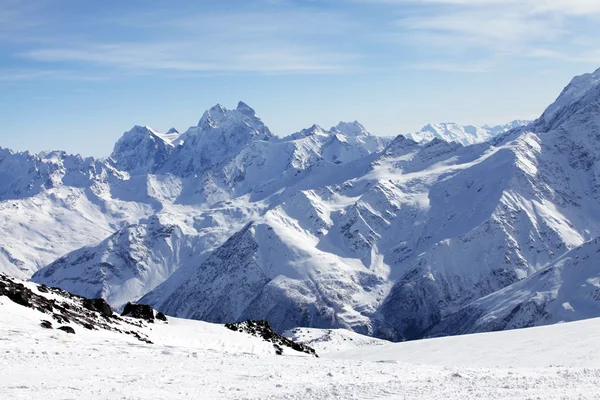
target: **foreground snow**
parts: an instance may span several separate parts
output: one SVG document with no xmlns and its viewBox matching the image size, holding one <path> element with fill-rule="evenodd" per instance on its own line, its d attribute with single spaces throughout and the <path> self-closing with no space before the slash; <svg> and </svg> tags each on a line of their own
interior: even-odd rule
<svg viewBox="0 0 600 400">
<path fill-rule="evenodd" d="M 39 328 L 39 321 L 45 314 L 19 306 L 0 296 L 0 391 L 4 398 L 18 399 L 111 398 L 140 399 L 199 399 L 249 398 L 314 399 L 338 398 L 351 399 L 382 398 L 399 399 L 532 398 L 600 398 L 600 361 L 594 351 L 600 337 L 600 319 L 524 330 L 438 339 L 396 344 L 385 344 L 342 331 L 329 332 L 336 339 L 353 337 L 363 343 L 355 348 L 338 353 L 333 346 L 319 358 L 304 356 L 273 356 L 272 346 L 259 339 L 228 331 L 219 325 L 170 318 L 167 324 L 159 323 L 142 328 L 156 344 L 142 343 L 130 337 L 110 332 L 76 329 L 76 335 Z M 301 335 L 314 339 L 327 331 L 302 330 Z"/>
</svg>

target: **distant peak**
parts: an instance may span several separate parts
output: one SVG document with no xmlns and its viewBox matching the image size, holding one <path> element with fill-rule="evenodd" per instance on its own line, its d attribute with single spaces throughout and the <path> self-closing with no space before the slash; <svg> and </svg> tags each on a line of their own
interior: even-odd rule
<svg viewBox="0 0 600 400">
<path fill-rule="evenodd" d="M 169 129 L 166 134 L 179 134 L 178 130 L 173 127 Z"/>
<path fill-rule="evenodd" d="M 157 131 L 150 127 L 151 126 L 143 125 L 145 126 L 140 125 L 136 125 L 130 129 L 130 130 L 124 133 L 146 133 L 157 134 Z"/>
<path fill-rule="evenodd" d="M 423 132 L 429 132 L 436 133 L 437 131 L 433 124 L 430 123 L 426 125 L 420 130 Z"/>
<path fill-rule="evenodd" d="M 331 128 L 331 131 L 337 132 L 342 134 L 346 136 L 355 136 L 370 135 L 370 133 L 366 130 L 364 126 L 357 121 L 351 122 L 341 122 L 336 126 Z"/>
<path fill-rule="evenodd" d="M 306 128 L 302 130 L 296 134 L 297 136 L 306 137 L 322 133 L 326 133 L 325 132 L 319 125 L 315 124 L 308 128 Z"/>
<path fill-rule="evenodd" d="M 236 109 L 228 109 L 218 103 L 204 113 L 198 124 L 199 132 L 207 132 L 217 128 L 226 130 L 236 126 L 243 130 L 250 129 L 257 135 L 265 135 L 265 137 L 272 137 L 271 133 L 256 114 L 254 110 L 246 104 L 240 101 Z"/>
<path fill-rule="evenodd" d="M 217 104 L 210 108 L 209 111 L 210 112 L 214 112 L 223 113 L 227 111 L 227 110 L 224 106 L 219 103 L 217 103 Z"/>
<path fill-rule="evenodd" d="M 236 110 L 241 113 L 248 116 L 255 116 L 256 114 L 254 109 L 249 106 L 245 103 L 241 101 L 240 101 L 237 106 Z"/>
<path fill-rule="evenodd" d="M 563 90 L 555 102 L 546 109 L 540 119 L 535 122 L 545 125 L 544 129 L 552 129 L 557 127 L 574 113 L 589 105 L 590 103 L 598 101 L 600 97 L 600 68 L 592 73 L 588 73 L 575 77 Z"/>
<path fill-rule="evenodd" d="M 259 120 L 254 110 L 244 102 L 240 101 L 235 110 L 229 110 L 220 104 L 217 104 L 205 112 L 199 123 L 199 127 L 208 122 L 211 125 L 218 124 L 226 119 L 246 118 Z"/>
<path fill-rule="evenodd" d="M 218 103 L 206 111 L 203 115 L 198 124 L 198 126 L 213 126 L 215 121 L 219 121 L 223 118 L 227 111 L 227 109 L 222 105 Z"/>
</svg>

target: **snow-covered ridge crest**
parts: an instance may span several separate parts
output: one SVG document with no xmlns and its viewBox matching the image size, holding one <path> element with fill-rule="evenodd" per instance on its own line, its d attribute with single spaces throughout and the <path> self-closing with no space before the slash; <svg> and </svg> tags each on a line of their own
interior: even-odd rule
<svg viewBox="0 0 600 400">
<path fill-rule="evenodd" d="M 429 124 L 425 126 L 418 132 L 409 133 L 404 135 L 408 138 L 420 143 L 425 142 L 429 142 L 435 138 L 451 142 L 459 143 L 465 146 L 485 142 L 495 137 L 513 129 L 529 125 L 532 121 L 522 120 L 515 120 L 506 124 L 494 126 L 484 125 L 482 126 L 468 125 L 463 126 L 452 122 Z"/>
<path fill-rule="evenodd" d="M 598 101 L 600 98 L 600 68 L 592 73 L 588 73 L 575 77 L 565 88 L 558 97 L 555 102 L 550 105 L 539 119 L 535 123 L 536 128 L 546 130 L 554 129 L 567 120 L 570 116 L 586 107 L 588 105 Z"/>
</svg>

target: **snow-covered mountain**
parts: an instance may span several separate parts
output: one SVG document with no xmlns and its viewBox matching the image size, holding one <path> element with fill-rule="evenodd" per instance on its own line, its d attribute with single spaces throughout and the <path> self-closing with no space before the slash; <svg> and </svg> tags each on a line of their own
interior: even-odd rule
<svg viewBox="0 0 600 400">
<path fill-rule="evenodd" d="M 54 152 L 40 156 L 4 151 L 0 164 L 0 175 L 10 177 L 0 185 L 0 233 L 8 239 L 1 244 L 0 265 L 3 271 L 28 277 L 45 265 L 33 278 L 38 282 L 67 287 L 73 292 L 90 296 L 103 295 L 116 307 L 143 296 L 143 301 L 170 315 L 220 322 L 267 318 L 278 332 L 297 327 L 342 328 L 393 340 L 412 339 L 438 333 L 455 314 L 514 285 L 525 285 L 570 251 L 600 236 L 599 172 L 600 165 L 600 71 L 576 78 L 539 119 L 528 125 L 508 130 L 485 142 L 467 146 L 437 138 L 422 144 L 400 135 L 390 142 L 369 134 L 359 123 L 342 123 L 329 130 L 314 126 L 284 138 L 274 137 L 252 108 L 241 102 L 233 111 L 218 105 L 205 112 L 199 123 L 183 133 L 161 134 L 149 128 L 135 127 L 118 142 L 112 156 L 103 162 Z M 487 299 L 481 310 L 482 318 L 491 309 Z M 541 317 L 529 325 L 548 323 Z M 478 330 L 479 324 L 460 328 Z"/>
<path fill-rule="evenodd" d="M 74 291 L 83 296 L 91 298 L 105 298 L 113 307 L 120 308 L 133 299 L 139 298 L 166 280 L 183 263 L 189 259 L 193 259 L 193 236 L 186 236 L 178 225 L 162 225 L 156 216 L 152 216 L 146 221 L 123 228 L 97 245 L 79 249 L 55 261 L 47 267 L 33 275 L 32 281 L 41 282 L 70 291 Z"/>
<path fill-rule="evenodd" d="M 523 328 L 593 318 L 600 316 L 600 237 L 574 249 L 562 256 L 540 271 L 503 289 L 477 300 L 447 317 L 430 332 L 431 335 L 449 335 Z"/>
<path fill-rule="evenodd" d="M 424 126 L 420 131 L 406 134 L 404 136 L 417 142 L 429 142 L 436 138 L 450 142 L 454 142 L 459 143 L 465 146 L 485 142 L 496 136 L 514 129 L 529 125 L 532 121 L 522 120 L 515 120 L 505 124 L 494 126 L 485 125 L 481 126 L 469 125 L 463 126 L 452 122 L 431 124 Z"/>
</svg>

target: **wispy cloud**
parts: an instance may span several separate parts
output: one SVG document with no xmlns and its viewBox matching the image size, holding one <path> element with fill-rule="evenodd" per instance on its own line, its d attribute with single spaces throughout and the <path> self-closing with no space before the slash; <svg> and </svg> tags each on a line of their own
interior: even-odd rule
<svg viewBox="0 0 600 400">
<path fill-rule="evenodd" d="M 595 0 L 354 0 L 357 2 L 362 2 L 397 5 L 407 4 L 428 5 L 445 5 L 469 7 L 490 7 L 503 6 L 504 9 L 520 9 L 532 14 L 557 13 L 564 15 L 581 15 L 600 14 L 600 3 Z"/>
<path fill-rule="evenodd" d="M 82 75 L 133 74 L 213 74 L 236 73 L 273 74 L 337 74 L 399 68 L 457 72 L 489 72 L 508 58 L 544 58 L 575 62 L 595 62 L 600 47 L 595 40 L 589 41 L 590 31 L 600 34 L 600 0 L 329 0 L 326 7 L 305 6 L 316 2 L 281 0 L 264 0 L 239 3 L 237 7 L 216 5 L 208 12 L 188 4 L 184 7 L 175 7 L 170 3 L 154 2 L 148 7 L 130 7 L 127 2 L 118 2 L 120 9 L 101 13 L 80 13 L 72 18 L 49 6 L 49 0 L 6 0 L 0 8 L 0 42 L 28 41 L 10 49 L 12 58 L 25 63 L 37 63 L 40 70 L 82 69 Z M 598 27 L 579 32 L 580 21 L 596 23 Z"/>
<path fill-rule="evenodd" d="M 399 15 L 392 28 L 379 36 L 391 41 L 418 48 L 420 52 L 442 58 L 432 65 L 457 66 L 456 71 L 468 70 L 471 63 L 492 65 L 506 58 L 537 57 L 560 58 L 574 62 L 589 62 L 595 59 L 592 55 L 600 48 L 595 42 L 583 44 L 590 35 L 590 29 L 581 29 L 581 24 L 597 24 L 600 20 L 600 1 L 592 0 L 372 0 L 354 0 L 358 2 L 377 7 L 388 7 Z M 589 56 L 573 56 L 568 53 L 586 54 Z M 424 63 L 424 69 L 430 64 Z M 597 27 L 594 32 L 600 33 Z"/>
<path fill-rule="evenodd" d="M 482 63 L 454 63 L 450 62 L 430 61 L 432 62 L 427 62 L 412 64 L 409 67 L 413 69 L 422 70 L 434 71 L 449 72 L 472 73 L 481 73 L 490 71 L 490 67 Z"/>
<path fill-rule="evenodd" d="M 246 12 L 230 13 L 200 13 L 182 16 L 176 14 L 170 17 L 154 12 L 148 12 L 143 14 L 110 19 L 106 23 L 116 29 L 122 30 L 137 39 L 124 41 L 99 38 L 83 41 L 61 41 L 60 45 L 37 47 L 18 52 L 17 56 L 36 61 L 58 63 L 84 63 L 104 67 L 141 70 L 160 70 L 200 72 L 309 73 L 329 73 L 349 70 L 360 57 L 359 53 L 346 49 L 342 50 L 332 44 L 331 37 L 341 34 L 350 26 L 347 21 L 331 13 L 283 12 L 268 13 Z"/>
</svg>

